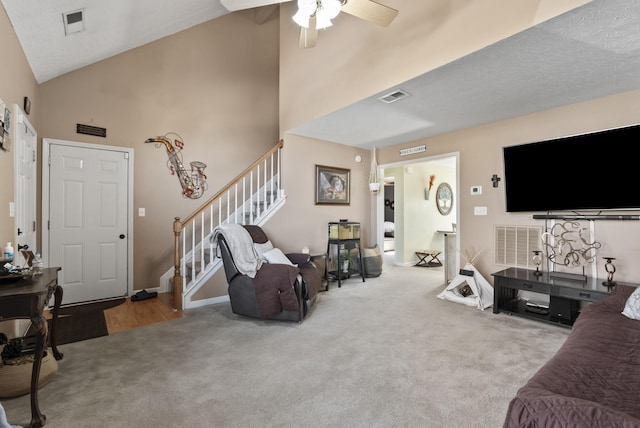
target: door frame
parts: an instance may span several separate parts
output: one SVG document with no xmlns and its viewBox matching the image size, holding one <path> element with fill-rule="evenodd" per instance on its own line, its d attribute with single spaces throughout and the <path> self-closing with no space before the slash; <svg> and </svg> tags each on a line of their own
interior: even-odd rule
<svg viewBox="0 0 640 428">
<path fill-rule="evenodd" d="M 406 167 L 412 164 L 421 163 L 426 163 L 432 161 L 436 161 L 439 159 L 455 157 L 455 165 L 456 185 L 457 191 L 460 195 L 460 151 L 446 153 L 410 159 L 411 160 L 392 162 L 385 164 L 378 165 L 378 177 L 384 177 L 384 170 L 395 167 L 402 166 Z M 376 195 L 375 212 L 376 223 L 375 228 L 375 239 L 379 248 L 384 249 L 384 192 L 381 191 Z M 458 202 L 453 204 L 456 215 L 457 223 L 456 244 L 456 248 L 460 248 L 460 204 L 458 195 Z M 456 252 L 455 258 L 456 272 L 460 264 L 459 253 Z M 395 252 L 399 251 L 396 239 L 395 241 Z"/>
<path fill-rule="evenodd" d="M 133 243 L 134 237 L 133 233 L 134 211 L 133 202 L 134 152 L 132 148 L 80 142 L 47 138 L 42 138 L 42 225 L 41 229 L 42 243 L 42 258 L 45 266 L 49 266 L 49 226 L 50 215 L 49 211 L 50 193 L 50 149 L 51 145 L 61 145 L 86 149 L 92 149 L 124 152 L 127 156 L 128 166 L 127 189 L 128 194 L 127 203 L 128 208 L 127 213 L 127 295 L 131 295 L 134 289 L 133 278 L 133 264 L 134 260 L 133 253 Z"/>
<path fill-rule="evenodd" d="M 14 203 L 15 211 L 13 244 L 14 242 L 14 259 L 19 261 L 19 265 L 23 263 L 23 259 L 18 249 L 20 238 L 18 234 L 18 228 L 20 217 L 24 217 L 25 213 L 21 212 L 18 198 L 23 197 L 23 193 L 18 188 L 19 176 L 18 178 L 19 171 L 18 164 L 19 146 L 18 133 L 21 126 L 26 127 L 33 135 L 35 140 L 33 166 L 33 182 L 34 186 L 32 195 L 27 196 L 32 199 L 33 205 L 33 218 L 36 223 L 35 227 L 33 231 L 35 237 L 32 243 L 34 248 L 28 248 L 33 251 L 37 251 L 38 241 L 37 232 L 37 185 L 38 173 L 37 160 L 38 162 L 37 151 L 38 135 L 35 129 L 19 106 L 14 103 L 13 108 L 14 121 L 13 128 L 13 144 L 14 186 Z"/>
</svg>

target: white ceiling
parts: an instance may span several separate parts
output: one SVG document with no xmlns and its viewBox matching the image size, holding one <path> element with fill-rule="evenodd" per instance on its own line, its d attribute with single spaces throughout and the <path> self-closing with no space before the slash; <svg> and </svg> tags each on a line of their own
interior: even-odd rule
<svg viewBox="0 0 640 428">
<path fill-rule="evenodd" d="M 588 4 L 402 84 L 288 131 L 295 134 L 364 148 L 381 147 L 409 142 L 439 134 L 625 91 L 640 89 L 640 1 L 618 0 L 594 0 Z M 218 0 L 1 0 L 13 25 L 37 81 L 41 83 L 63 74 L 228 13 Z M 86 31 L 65 37 L 62 14 L 84 7 Z M 407 91 L 412 96 L 390 104 L 381 103 L 377 98 L 397 89 Z"/>
</svg>

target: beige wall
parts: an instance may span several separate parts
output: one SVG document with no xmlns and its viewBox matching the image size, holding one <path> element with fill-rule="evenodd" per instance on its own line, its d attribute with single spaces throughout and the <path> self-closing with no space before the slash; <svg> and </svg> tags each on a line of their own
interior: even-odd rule
<svg viewBox="0 0 640 428">
<path fill-rule="evenodd" d="M 277 142 L 279 135 L 285 138 L 283 184 L 288 197 L 286 206 L 264 228 L 278 247 L 291 251 L 307 246 L 315 253 L 326 251 L 327 222 L 343 218 L 362 222 L 367 247 L 374 244 L 375 198 L 367 190 L 369 151 L 286 134 L 286 130 L 386 89 L 577 6 L 587 1 L 528 0 L 516 3 L 508 0 L 466 1 L 384 1 L 402 11 L 392 26 L 383 29 L 344 14 L 330 31 L 321 31 L 316 48 L 300 50 L 297 46 L 297 31 L 290 19 L 293 2 L 281 7 L 281 25 L 274 21 L 255 26 L 249 13 L 235 13 L 47 82 L 38 89 L 4 15 L 0 15 L 1 35 L 9 38 L 10 56 L 16 58 L 0 83 L 4 101 L 18 102 L 27 94 L 35 101 L 31 118 L 40 136 L 135 148 L 134 210 L 145 206 L 148 216 L 134 219 L 135 289 L 155 286 L 160 275 L 171 265 L 171 219 L 190 213 L 200 202 L 181 199 L 177 179 L 167 173 L 165 152 L 143 143 L 146 138 L 172 131 L 180 133 L 185 140 L 185 160 L 200 160 L 208 164 L 209 196 Z M 397 146 L 378 150 L 379 165 L 455 152 L 460 152 L 460 180 L 457 193 L 461 249 L 478 248 L 485 250 L 477 265 L 485 275 L 502 267 L 492 264 L 493 225 L 532 223 L 531 216 L 504 214 L 503 187 L 490 188 L 492 174 L 502 175 L 501 146 L 634 123 L 640 102 L 639 91 L 567 107 L 419 141 L 427 144 L 428 152 L 399 159 Z M 352 169 L 351 205 L 340 208 L 314 205 L 315 163 Z M 632 261 L 638 249 L 633 240 L 626 239 L 640 227 L 636 222 L 598 223 L 598 237 L 603 243 L 603 251 L 618 258 L 620 280 L 638 275 Z M 107 140 L 75 135 L 75 123 L 91 123 L 108 128 Z M 219 275 L 196 298 L 212 297 L 227 294 L 223 276 Z M 12 162 L 0 152 L 0 173 L 6 182 L 12 181 Z M 0 189 L 0 218 L 4 218 L 11 195 Z M 488 206 L 489 216 L 479 217 L 472 215 L 474 205 Z M 468 187 L 480 184 L 485 190 L 482 196 L 470 197 Z M 361 163 L 354 162 L 356 153 L 364 157 Z M 3 221 L 0 232 L 9 230 Z"/>
<path fill-rule="evenodd" d="M 385 4 L 399 9 L 400 13 L 392 25 L 383 29 L 344 14 L 339 17 L 340 24 L 320 33 L 316 47 L 301 50 L 297 46 L 297 28 L 289 21 L 295 5 L 289 4 L 281 6 L 280 105 L 280 129 L 287 142 L 292 138 L 286 131 L 303 123 L 370 96 L 583 4 L 589 1 L 521 1 L 495 0 L 479 2 L 463 1 L 400 1 L 386 0 Z M 461 251 L 482 252 L 475 264 L 491 280 L 490 273 L 503 268 L 493 263 L 493 227 L 497 224 L 540 224 L 527 215 L 505 214 L 503 181 L 498 188 L 492 188 L 490 178 L 494 174 L 502 175 L 502 146 L 515 144 L 637 123 L 639 92 L 632 92 L 448 134 L 379 150 L 377 162 L 381 165 L 410 160 L 420 161 L 432 156 L 460 152 L 458 193 L 458 226 Z M 597 239 L 604 244 L 600 254 L 615 256 L 620 267 L 616 275 L 621 280 L 631 280 L 640 276 L 640 269 L 632 262 L 639 248 L 635 241 L 627 238 L 640 232 L 640 222 L 603 222 L 597 222 Z M 399 158 L 399 149 L 427 143 L 427 153 Z M 314 206 L 301 200 L 296 206 L 296 212 L 306 218 L 314 218 Z M 597 154 L 593 154 L 592 163 L 581 174 L 597 176 Z M 473 206 L 487 206 L 488 216 L 473 216 Z M 483 195 L 471 196 L 469 190 L 472 185 L 483 185 Z M 603 276 L 603 261 L 598 259 L 598 275 Z M 372 225 L 375 221 L 375 207 L 371 206 Z M 296 156 L 303 156 L 304 148 L 300 145 Z M 305 140 L 295 136 L 301 143 Z"/>
<path fill-rule="evenodd" d="M 427 157 L 456 151 L 460 151 L 459 214 L 458 227 L 461 251 L 483 251 L 475 264 L 490 281 L 489 274 L 505 267 L 494 264 L 493 251 L 493 234 L 495 225 L 544 225 L 541 220 L 533 220 L 531 214 L 505 213 L 504 182 L 500 181 L 498 189 L 492 187 L 491 177 L 494 173 L 503 178 L 502 147 L 639 123 L 636 113 L 640 107 L 640 91 L 633 91 L 487 125 L 451 133 L 437 137 L 421 140 L 412 144 L 427 144 Z M 616 278 L 622 281 L 640 281 L 640 266 L 635 262 L 640 246 L 635 237 L 640 236 L 640 221 L 600 221 L 595 224 L 596 238 L 603 245 L 598 255 L 616 257 Z M 598 153 L 589 153 L 584 164 L 584 170 L 576 171 L 576 182 L 572 185 L 588 185 L 589 180 L 598 178 Z M 381 163 L 400 161 L 398 146 L 378 150 Z M 570 185 L 559 190 L 544 179 L 549 170 L 549 166 L 541 165 L 541 191 L 570 191 Z M 488 216 L 473 216 L 473 206 L 487 206 Z M 470 187 L 476 185 L 483 185 L 483 195 L 470 196 Z M 598 277 L 606 277 L 601 256 L 597 262 Z"/>
<path fill-rule="evenodd" d="M 239 173 L 278 142 L 278 19 L 256 26 L 250 13 L 238 13 L 222 17 L 54 79 L 41 85 L 41 92 L 43 116 L 38 130 L 41 137 L 134 148 L 134 289 L 157 287 L 160 276 L 172 266 L 173 237 L 172 222 L 175 216 L 186 217 Z M 183 154 L 185 164 L 196 159 L 206 163 L 209 188 L 200 200 L 183 199 L 177 177 L 171 175 L 166 165 L 168 158 L 165 150 L 143 142 L 148 138 L 172 131 L 181 135 L 185 144 Z M 75 133 L 75 123 L 91 124 L 107 128 L 107 138 L 92 137 Z M 223 288 L 203 292 L 204 296 L 226 294 L 226 287 L 211 285 Z M 146 208 L 146 217 L 137 217 L 139 207 Z"/>
<path fill-rule="evenodd" d="M 2 43 L 2 67 L 0 67 L 0 97 L 13 114 L 13 105 L 17 103 L 22 109 L 24 96 L 29 97 L 32 103 L 31 113 L 27 117 L 30 123 L 37 129 L 41 110 L 37 83 L 35 79 L 5 11 L 4 7 L 0 7 L 0 39 Z M 18 248 L 15 242 L 16 236 L 15 219 L 9 216 L 9 202 L 14 201 L 14 176 L 13 151 L 0 151 L 0 242 L 3 248 L 7 241 L 13 241 L 14 250 Z"/>
</svg>

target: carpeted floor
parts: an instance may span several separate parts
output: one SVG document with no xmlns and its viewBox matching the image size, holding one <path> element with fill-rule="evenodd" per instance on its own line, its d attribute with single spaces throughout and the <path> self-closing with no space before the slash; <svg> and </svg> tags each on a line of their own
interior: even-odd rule
<svg viewBox="0 0 640 428">
<path fill-rule="evenodd" d="M 228 302 L 189 310 L 181 319 L 60 346 L 64 355 L 55 378 L 39 391 L 39 406 L 47 418 L 47 428 L 104 427 L 157 428 L 161 427 L 244 428 L 251 427 L 362 428 L 501 427 L 510 401 L 520 386 L 557 351 L 568 335 L 568 329 L 485 311 L 438 299 L 436 295 L 444 288 L 442 268 L 385 267 L 380 277 L 348 280 L 320 294 L 317 303 L 303 323 L 294 323 L 254 320 L 233 315 Z M 26 424 L 30 417 L 28 395 L 2 401 L 11 424 Z"/>
</svg>

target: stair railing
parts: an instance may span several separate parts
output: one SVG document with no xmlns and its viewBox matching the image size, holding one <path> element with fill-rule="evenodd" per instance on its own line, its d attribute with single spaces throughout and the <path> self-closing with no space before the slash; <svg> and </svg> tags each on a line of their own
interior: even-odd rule
<svg viewBox="0 0 640 428">
<path fill-rule="evenodd" d="M 276 145 L 242 172 L 191 214 L 183 220 L 176 216 L 173 224 L 174 244 L 173 307 L 177 310 L 183 310 L 183 295 L 185 288 L 191 289 L 196 282 L 215 261 L 214 243 L 210 239 L 216 226 L 223 223 L 255 224 L 282 195 L 280 175 L 281 161 L 281 150 L 284 144 L 281 139 Z"/>
</svg>

